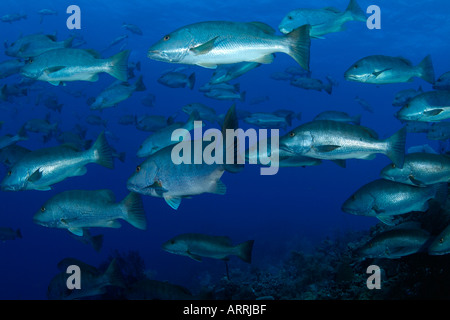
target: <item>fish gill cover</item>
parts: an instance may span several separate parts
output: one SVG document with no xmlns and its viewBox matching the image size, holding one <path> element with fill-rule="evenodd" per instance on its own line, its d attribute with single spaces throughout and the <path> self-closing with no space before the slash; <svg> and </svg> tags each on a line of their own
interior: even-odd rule
<svg viewBox="0 0 450 320">
<path fill-rule="evenodd" d="M 447 186 L 450 177 L 449 146 L 449 35 L 448 1 L 262 1 L 79 1 L 71 3 L 48 1 L 1 1 L 0 6 L 0 34 L 5 48 L 0 54 L 0 153 L 1 167 L 0 254 L 0 299 L 213 299 L 284 300 L 449 298 L 448 271 L 450 249 Z M 66 287 L 69 267 L 78 266 L 84 284 L 80 290 Z M 380 290 L 370 290 L 367 285 L 369 265 L 380 267 Z"/>
</svg>

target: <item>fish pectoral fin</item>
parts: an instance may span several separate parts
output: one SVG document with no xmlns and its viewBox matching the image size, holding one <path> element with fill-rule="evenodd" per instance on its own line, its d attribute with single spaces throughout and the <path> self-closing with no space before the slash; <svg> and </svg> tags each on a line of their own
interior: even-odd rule
<svg viewBox="0 0 450 320">
<path fill-rule="evenodd" d="M 68 228 L 68 231 L 75 235 L 80 236 L 80 237 L 83 236 L 83 229 L 81 228 Z"/>
<path fill-rule="evenodd" d="M 177 210 L 181 203 L 182 198 L 180 197 L 163 196 L 163 197 L 167 204 L 175 210 Z"/>
<path fill-rule="evenodd" d="M 50 82 L 50 84 L 55 86 L 59 86 L 60 82 L 61 81 L 48 81 L 49 84 Z"/>
<path fill-rule="evenodd" d="M 188 251 L 187 252 L 187 256 L 194 260 L 201 262 L 202 260 L 201 256 L 196 255 L 191 253 Z"/>
<path fill-rule="evenodd" d="M 314 148 L 316 151 L 324 153 L 333 151 L 341 147 L 337 145 L 322 145 L 320 146 L 315 146 Z"/>
<path fill-rule="evenodd" d="M 269 64 L 273 62 L 275 56 L 273 55 L 275 54 L 267 54 L 255 60 L 250 61 L 252 62 L 255 62 L 263 64 Z"/>
<path fill-rule="evenodd" d="M 201 55 L 206 54 L 211 51 L 214 47 L 214 44 L 216 40 L 219 36 L 217 36 L 212 39 L 198 46 L 191 48 L 190 47 L 190 51 L 194 53 L 196 55 Z"/>
<path fill-rule="evenodd" d="M 390 216 L 377 216 L 377 217 L 379 220 L 387 225 L 392 226 L 396 224 L 393 222 L 393 218 Z"/>
<path fill-rule="evenodd" d="M 429 116 L 434 116 L 438 115 L 444 111 L 443 109 L 432 109 L 434 110 L 424 111 L 424 115 Z"/>
<path fill-rule="evenodd" d="M 384 72 L 391 70 L 393 68 L 387 68 L 385 69 L 380 71 L 376 71 L 372 73 L 375 77 L 377 77 Z"/>
<path fill-rule="evenodd" d="M 376 205 L 375 205 L 371 208 L 378 214 L 380 214 L 385 212 L 385 210 L 381 209 Z"/>
<path fill-rule="evenodd" d="M 410 174 L 409 179 L 414 185 L 419 186 L 425 186 L 427 185 L 423 182 L 419 180 L 415 179 L 415 178 L 412 174 L 411 176 Z"/>
<path fill-rule="evenodd" d="M 205 63 L 197 63 L 197 65 L 205 68 L 211 69 L 215 69 L 217 68 L 217 64 Z"/>
<path fill-rule="evenodd" d="M 34 173 L 29 176 L 28 181 L 31 182 L 35 182 L 41 179 L 42 177 L 42 172 L 39 167 L 39 169 L 37 169 Z"/>
<path fill-rule="evenodd" d="M 63 66 L 54 66 L 56 67 L 51 67 L 45 70 L 45 73 L 48 74 L 54 73 L 63 69 L 67 67 Z"/>
</svg>

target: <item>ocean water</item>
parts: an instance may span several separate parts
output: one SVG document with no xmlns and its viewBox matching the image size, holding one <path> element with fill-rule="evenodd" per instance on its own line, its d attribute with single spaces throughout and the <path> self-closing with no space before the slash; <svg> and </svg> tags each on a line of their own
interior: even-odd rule
<svg viewBox="0 0 450 320">
<path fill-rule="evenodd" d="M 190 65 L 184 72 L 197 74 L 194 90 L 165 87 L 156 81 L 167 69 L 183 66 L 151 60 L 146 56 L 149 47 L 171 31 L 194 22 L 218 20 L 265 22 L 277 30 L 280 21 L 289 11 L 298 8 L 320 8 L 332 6 L 344 11 L 348 0 L 322 1 L 156 1 L 50 1 L 2 0 L 0 4 L 0 15 L 24 12 L 28 18 L 10 23 L 0 22 L 0 39 L 10 44 L 21 36 L 39 32 L 55 35 L 61 41 L 74 34 L 87 41 L 81 48 L 103 51 L 117 36 L 129 35 L 125 41 L 102 52 L 102 57 L 109 57 L 123 49 L 131 50 L 129 61 L 141 63 L 141 70 L 134 73 L 142 76 L 147 91 L 135 93 L 116 107 L 106 109 L 101 112 L 90 110 L 87 99 L 96 96 L 115 79 L 102 73 L 98 82 L 69 82 L 64 86 L 55 86 L 41 81 L 23 97 L 13 97 L 11 101 L 0 103 L 2 127 L 0 134 L 15 134 L 27 120 L 49 116 L 61 131 L 70 131 L 77 123 L 87 129 L 86 139 L 95 139 L 104 129 L 117 137 L 107 136 L 108 141 L 117 151 L 127 153 L 123 163 L 116 159 L 113 170 L 89 163 L 86 175 L 67 179 L 54 185 L 51 191 L 36 191 L 0 192 L 0 226 L 21 230 L 23 238 L 0 243 L 0 299 L 47 299 L 47 289 L 52 278 L 60 272 L 56 266 L 63 258 L 72 257 L 97 267 L 115 253 L 138 252 L 145 263 L 146 274 L 153 279 L 178 284 L 197 292 L 203 284 L 214 285 L 223 280 L 226 270 L 223 261 L 206 258 L 201 262 L 161 250 L 162 243 L 181 233 L 199 233 L 228 236 L 235 244 L 254 239 L 251 266 L 232 256 L 227 266 L 247 274 L 254 268 L 265 270 L 279 267 L 292 250 L 314 253 L 315 247 L 327 238 L 333 240 L 349 232 L 366 232 L 380 221 L 370 217 L 355 216 L 341 211 L 342 203 L 362 185 L 379 178 L 379 171 L 391 161 L 380 153 L 374 160 L 348 160 L 346 169 L 326 160 L 319 166 L 300 168 L 281 168 L 276 175 L 262 176 L 257 165 L 246 165 L 242 172 L 234 174 L 225 171 L 222 180 L 227 187 L 226 195 L 204 194 L 183 200 L 179 209 L 175 211 L 161 198 L 143 196 L 148 227 L 144 232 L 123 221 L 120 229 L 92 228 L 90 233 L 105 235 L 100 253 L 70 236 L 66 230 L 47 228 L 33 223 L 33 216 L 49 198 L 66 190 L 86 190 L 111 189 L 119 202 L 129 193 L 125 183 L 143 160 L 135 156 L 139 146 L 151 133 L 117 123 L 122 115 L 163 115 L 167 117 L 178 113 L 177 120 L 184 121 L 188 118 L 180 109 L 185 105 L 197 101 L 215 109 L 218 114 L 225 113 L 235 102 L 236 108 L 253 112 L 269 112 L 285 108 L 302 114 L 301 120 L 295 119 L 290 129 L 312 120 L 318 113 L 328 110 L 344 111 L 351 115 L 362 115 L 361 124 L 376 131 L 381 138 L 387 138 L 404 126 L 393 114 L 398 110 L 391 105 L 395 95 L 400 90 L 422 87 L 424 91 L 432 90 L 432 85 L 416 77 L 413 82 L 384 85 L 375 85 L 345 81 L 343 74 L 354 62 L 363 57 L 376 54 L 404 57 L 416 65 L 427 55 L 431 54 L 436 77 L 450 70 L 448 34 L 450 30 L 450 4 L 446 1 L 357 1 L 363 10 L 374 4 L 381 8 L 381 29 L 369 30 L 364 22 L 347 22 L 345 31 L 329 34 L 323 39 L 311 39 L 310 66 L 313 78 L 322 79 L 329 75 L 338 81 L 331 94 L 294 87 L 287 82 L 272 79 L 270 75 L 297 64 L 289 55 L 278 53 L 273 63 L 261 66 L 234 80 L 247 95 L 246 101 L 218 101 L 206 97 L 197 89 L 210 80 L 213 70 Z M 59 145 L 55 137 L 44 143 L 42 134 L 29 132 L 29 140 L 17 143 L 32 150 Z M 81 30 L 68 30 L 66 8 L 73 3 L 81 7 Z M 50 110 L 36 100 L 41 93 L 54 94 L 63 106 L 61 113 Z M 429 141 L 424 134 L 408 133 L 406 147 L 427 144 L 437 149 L 443 145 L 435 141 Z M 107 121 L 107 128 L 86 124 L 86 116 L 94 114 Z M 138 25 L 144 33 L 140 36 L 126 31 L 122 26 L 124 22 Z M 146 107 L 140 102 L 149 93 L 156 96 L 155 107 Z M 355 100 L 356 96 L 365 99 L 373 108 L 373 114 L 362 108 Z M 18 74 L 0 80 L 0 85 L 18 83 L 22 77 Z M 41 24 L 38 11 L 45 8 L 57 11 L 57 15 L 45 16 Z M 253 105 L 248 102 L 260 96 L 269 96 L 269 100 Z M 239 126 L 244 129 L 252 127 L 240 120 Z M 0 52 L 0 62 L 11 58 Z M 1 167 L 0 176 L 6 176 L 8 169 Z M 75 97 L 69 92 L 82 92 L 82 97 Z M 280 129 L 280 136 L 289 131 Z"/>
</svg>

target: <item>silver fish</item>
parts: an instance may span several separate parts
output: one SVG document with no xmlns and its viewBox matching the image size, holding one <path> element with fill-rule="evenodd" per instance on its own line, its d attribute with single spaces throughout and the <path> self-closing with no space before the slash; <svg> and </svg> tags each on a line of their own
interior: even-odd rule
<svg viewBox="0 0 450 320">
<path fill-rule="evenodd" d="M 147 225 L 143 204 L 140 195 L 135 193 L 131 193 L 120 202 L 116 203 L 114 192 L 106 190 L 73 190 L 65 191 L 54 196 L 43 205 L 33 218 L 34 223 L 45 227 L 66 229 L 72 233 L 79 236 L 83 236 L 83 229 L 95 227 L 116 228 L 120 228 L 121 225 L 118 219 L 122 219 L 126 221 L 136 228 L 145 230 Z"/>
<path fill-rule="evenodd" d="M 99 80 L 99 73 L 105 72 L 121 81 L 126 81 L 127 77 L 128 59 L 130 52 L 127 50 L 120 52 L 112 57 L 107 59 L 101 59 L 97 53 L 89 50 L 67 48 L 47 51 L 38 56 L 33 58 L 22 68 L 21 72 L 24 76 L 35 79 L 48 82 L 54 85 L 58 85 L 62 82 L 73 81 L 87 81 L 94 82 Z"/>
<path fill-rule="evenodd" d="M 143 82 L 143 77 L 144 76 L 140 75 L 133 85 L 132 84 L 118 80 L 114 82 L 106 88 L 98 95 L 90 106 L 90 110 L 100 110 L 111 107 L 117 106 L 121 102 L 129 98 L 134 92 L 145 91 L 146 88 Z"/>
<path fill-rule="evenodd" d="M 31 152 L 22 157 L 8 172 L 1 185 L 1 189 L 5 191 L 34 190 L 39 190 L 43 191 L 50 190 L 52 185 L 61 181 L 69 177 L 86 175 L 87 170 L 85 166 L 90 163 L 96 163 L 108 168 L 113 168 L 114 165 L 111 150 L 102 132 L 90 150 L 81 151 L 72 146 L 68 145 L 39 149 Z"/>
<path fill-rule="evenodd" d="M 219 65 L 246 62 L 254 62 L 267 64 L 273 61 L 275 52 L 283 52 L 294 58 L 301 67 L 307 70 L 309 69 L 309 57 L 310 39 L 309 34 L 310 26 L 306 25 L 298 28 L 284 36 L 275 35 L 275 30 L 266 24 L 259 22 L 252 22 L 248 23 L 224 21 L 208 21 L 193 24 L 180 28 L 165 36 L 148 50 L 148 58 L 165 62 L 197 65 L 207 68 L 215 68 Z"/>
<path fill-rule="evenodd" d="M 450 91 L 431 91 L 420 94 L 413 98 L 395 114 L 399 120 L 431 122 L 444 120 L 450 118 Z"/>
<path fill-rule="evenodd" d="M 177 236 L 164 243 L 162 246 L 163 250 L 175 254 L 187 256 L 197 261 L 201 261 L 202 257 L 206 257 L 216 259 L 228 260 L 230 255 L 235 255 L 247 263 L 251 263 L 251 259 L 254 240 L 250 240 L 237 245 L 233 245 L 230 237 L 214 236 L 204 234 L 192 233 L 185 233 Z"/>
<path fill-rule="evenodd" d="M 440 234 L 439 233 L 430 245 L 429 244 L 428 250 L 428 254 L 431 255 L 442 255 L 449 254 L 450 252 L 450 226 L 448 226 L 443 229 Z"/>
<path fill-rule="evenodd" d="M 345 30 L 345 23 L 351 21 L 359 21 L 366 22 L 367 18 L 364 12 L 357 4 L 356 0 L 350 0 L 346 10 L 342 12 L 338 9 L 330 7 L 319 9 L 313 9 L 303 8 L 290 11 L 283 19 L 278 27 L 281 32 L 288 33 L 300 26 L 307 24 L 311 25 L 310 36 L 314 38 L 323 38 L 324 35 Z"/>
<path fill-rule="evenodd" d="M 424 250 L 425 247 L 431 236 L 426 230 L 415 228 L 394 228 L 394 229 L 382 232 L 383 233 L 377 235 L 362 247 L 358 249 L 358 255 L 365 258 L 381 258 L 396 259 L 416 253 Z"/>
<path fill-rule="evenodd" d="M 429 200 L 433 199 L 440 203 L 445 202 L 447 195 L 447 183 L 437 184 L 421 188 L 405 184 L 383 179 L 378 179 L 367 184 L 360 188 L 350 197 L 346 200 L 342 206 L 342 211 L 348 213 L 361 216 L 375 217 L 387 225 L 394 225 L 393 220 L 395 216 L 413 212 L 413 211 L 424 212 L 429 209 Z"/>
<path fill-rule="evenodd" d="M 415 186 L 423 187 L 439 183 L 446 182 L 444 183 L 450 182 L 450 157 L 442 154 L 435 154 L 420 152 L 412 153 L 405 155 L 405 158 L 403 168 L 399 168 L 393 164 L 388 165 L 382 169 L 381 176 L 386 179 Z"/>
<path fill-rule="evenodd" d="M 435 82 L 433 86 L 433 89 L 436 90 L 450 90 L 450 71 L 441 75 Z"/>
<path fill-rule="evenodd" d="M 410 82 L 412 81 L 414 77 L 418 77 L 432 84 L 434 83 L 434 70 L 430 54 L 425 57 L 417 66 L 413 66 L 411 62 L 405 58 L 380 55 L 373 55 L 360 59 L 355 63 L 344 73 L 345 80 L 365 83 L 378 84 L 386 84 Z"/>
<path fill-rule="evenodd" d="M 71 37 L 63 41 L 58 42 L 54 35 L 36 34 L 32 34 L 21 37 L 7 47 L 5 51 L 6 55 L 23 59 L 35 57 L 47 51 L 54 50 L 52 49 L 70 48 L 75 37 Z"/>
<path fill-rule="evenodd" d="M 353 125 L 341 122 L 326 120 L 317 120 L 301 125 L 284 136 L 280 138 L 280 148 L 293 154 L 307 156 L 314 158 L 332 160 L 359 159 L 372 160 L 378 152 L 387 155 L 399 168 L 403 166 L 405 148 L 406 132 L 405 128 L 400 129 L 397 133 L 385 140 L 379 140 L 376 134 L 371 129 L 361 126 Z"/>
</svg>

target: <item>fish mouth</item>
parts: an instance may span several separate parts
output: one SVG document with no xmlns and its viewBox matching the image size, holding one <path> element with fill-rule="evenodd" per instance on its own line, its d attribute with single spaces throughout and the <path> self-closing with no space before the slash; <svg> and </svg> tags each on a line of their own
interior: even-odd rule
<svg viewBox="0 0 450 320">
<path fill-rule="evenodd" d="M 288 153 L 288 154 L 293 156 L 297 155 L 291 148 L 286 145 L 282 143 L 281 143 L 278 148 L 278 155 L 279 153 L 280 155 L 281 151 Z M 276 151 L 275 149 L 274 152 Z"/>
</svg>

